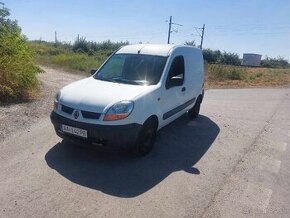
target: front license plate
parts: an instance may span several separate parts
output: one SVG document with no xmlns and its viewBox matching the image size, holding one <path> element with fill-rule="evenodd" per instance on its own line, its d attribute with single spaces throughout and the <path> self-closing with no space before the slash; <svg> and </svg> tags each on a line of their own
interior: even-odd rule
<svg viewBox="0 0 290 218">
<path fill-rule="evenodd" d="M 79 136 L 85 138 L 87 138 L 87 130 L 82 129 L 78 128 L 65 125 L 62 125 L 61 128 L 63 132 L 72 134 L 73 135 Z"/>
</svg>

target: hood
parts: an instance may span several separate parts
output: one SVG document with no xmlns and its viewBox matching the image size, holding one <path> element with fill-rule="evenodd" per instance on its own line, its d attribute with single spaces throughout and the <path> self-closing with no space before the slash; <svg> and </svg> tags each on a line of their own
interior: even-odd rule
<svg viewBox="0 0 290 218">
<path fill-rule="evenodd" d="M 94 112 L 102 113 L 104 109 L 108 106 L 123 100 L 133 100 L 137 96 L 149 89 L 152 86 L 146 86 L 126 84 L 110 82 L 98 80 L 93 78 L 94 77 L 90 77 L 85 79 L 78 81 L 64 87 L 61 91 L 60 99 L 59 100 L 61 104 L 72 107 L 76 109 L 84 110 Z"/>
</svg>

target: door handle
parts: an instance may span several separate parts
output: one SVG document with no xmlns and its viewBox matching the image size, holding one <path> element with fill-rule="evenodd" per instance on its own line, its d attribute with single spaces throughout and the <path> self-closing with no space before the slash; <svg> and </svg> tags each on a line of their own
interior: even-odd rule
<svg viewBox="0 0 290 218">
<path fill-rule="evenodd" d="M 187 91 L 186 90 L 186 88 L 184 87 L 180 90 L 183 92 Z"/>
</svg>

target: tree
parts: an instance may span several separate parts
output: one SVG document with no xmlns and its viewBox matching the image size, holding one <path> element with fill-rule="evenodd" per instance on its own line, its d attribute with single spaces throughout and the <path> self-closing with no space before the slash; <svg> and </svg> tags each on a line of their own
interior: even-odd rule
<svg viewBox="0 0 290 218">
<path fill-rule="evenodd" d="M 6 28 L 16 33 L 21 33 L 21 28 L 18 26 L 17 21 L 9 19 L 10 14 L 9 9 L 3 6 L 3 8 L 0 8 L 0 28 L 3 32 L 5 27 Z M 2 3 L 3 5 L 5 4 L 3 3 Z"/>
<path fill-rule="evenodd" d="M 220 63 L 230 65 L 241 65 L 241 61 L 238 54 L 234 53 L 227 52 L 223 52 L 220 60 Z"/>
<path fill-rule="evenodd" d="M 208 63 L 219 63 L 220 60 L 222 55 L 220 51 L 218 50 L 204 49 L 203 52 L 204 60 Z"/>
<path fill-rule="evenodd" d="M 234 53 L 226 52 L 222 52 L 219 50 L 204 49 L 203 52 L 204 59 L 207 63 L 218 64 L 235 65 L 240 65 L 241 63 L 241 61 L 238 54 Z"/>
<path fill-rule="evenodd" d="M 286 68 L 290 67 L 290 65 L 288 61 L 288 60 L 285 59 L 281 57 L 275 58 L 271 58 L 267 57 L 261 61 L 261 66 L 265 67 L 276 68 Z"/>
</svg>

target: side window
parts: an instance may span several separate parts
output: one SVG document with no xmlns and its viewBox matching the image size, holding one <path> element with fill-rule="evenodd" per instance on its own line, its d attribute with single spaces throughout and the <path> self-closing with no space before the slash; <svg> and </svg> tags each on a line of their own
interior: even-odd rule
<svg viewBox="0 0 290 218">
<path fill-rule="evenodd" d="M 174 58 L 171 65 L 166 82 L 166 89 L 168 89 L 175 86 L 181 86 L 183 85 L 184 77 L 184 73 L 185 69 L 184 64 L 184 60 L 183 56 L 178 56 Z"/>
</svg>

